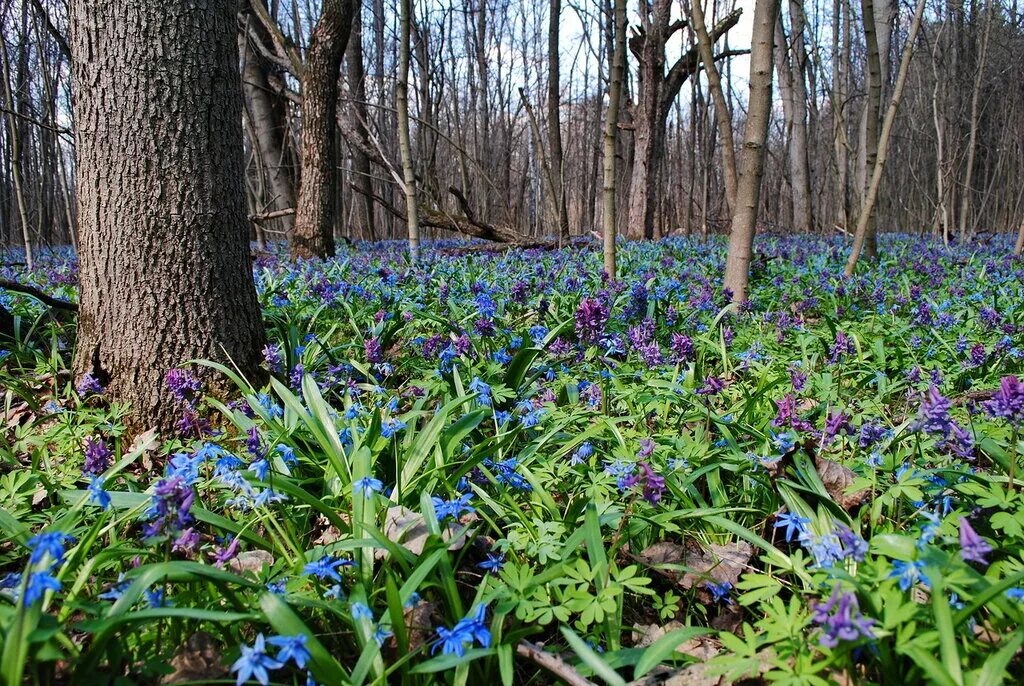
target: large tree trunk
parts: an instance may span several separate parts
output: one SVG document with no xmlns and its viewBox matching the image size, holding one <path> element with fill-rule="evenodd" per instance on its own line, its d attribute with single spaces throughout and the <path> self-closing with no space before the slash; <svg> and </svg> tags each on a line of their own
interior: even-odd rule
<svg viewBox="0 0 1024 686">
<path fill-rule="evenodd" d="M 862 9 L 867 57 L 868 73 L 867 100 L 865 105 L 863 151 L 866 171 L 861 191 L 861 202 L 858 223 L 864 225 L 862 253 L 869 259 L 874 259 L 877 254 L 876 221 L 873 202 L 869 203 L 870 173 L 874 169 L 877 158 L 879 129 L 881 116 L 882 69 L 874 0 L 862 0 Z"/>
<path fill-rule="evenodd" d="M 264 45 L 272 45 L 265 27 L 248 6 L 242 15 L 243 25 L 249 30 L 242 36 L 243 44 L 242 55 L 243 63 L 242 74 L 243 90 L 254 133 L 254 140 L 267 184 L 270 197 L 261 199 L 265 206 L 258 208 L 259 212 L 277 211 L 296 207 L 296 198 L 293 170 L 285 150 L 288 128 L 287 113 L 284 99 L 275 93 L 268 78 L 272 70 L 270 63 L 254 47 L 249 31 Z M 281 231 L 287 233 L 291 230 L 293 219 L 292 215 L 284 215 L 276 220 Z"/>
<path fill-rule="evenodd" d="M 724 287 L 731 290 L 733 302 L 744 302 L 747 297 L 750 264 L 758 210 L 765 154 L 765 145 L 771 113 L 772 83 L 773 39 L 779 0 L 755 0 L 749 82 L 749 104 L 743 145 L 739 161 L 739 173 L 736 208 L 733 217 L 725 270 Z"/>
<path fill-rule="evenodd" d="M 338 99 L 338 79 L 354 16 L 358 6 L 355 0 L 325 0 L 321 15 L 312 33 L 302 76 L 302 100 L 301 169 L 298 203 L 292 245 L 292 255 L 297 258 L 328 257 L 334 254 L 335 205 L 337 182 L 337 149 L 335 131 L 335 116 Z"/>
<path fill-rule="evenodd" d="M 788 156 L 792 197 L 792 228 L 794 232 L 805 233 L 813 231 L 814 227 L 810 178 L 808 134 L 808 114 L 806 84 L 807 54 L 804 44 L 806 24 L 802 6 L 798 0 L 789 0 L 788 6 L 792 31 L 789 41 L 789 60 L 780 60 L 779 70 L 788 70 L 788 78 L 780 78 L 780 88 L 785 84 L 789 86 L 790 94 L 784 101 L 789 103 L 791 109 L 789 119 Z M 785 56 L 787 46 L 785 42 L 780 47 Z"/>
<path fill-rule="evenodd" d="M 76 130 L 76 174 L 80 225 L 80 291 L 78 337 L 74 366 L 76 373 L 91 373 L 107 386 L 113 399 L 131 404 L 131 428 L 171 427 L 180 413 L 163 379 L 168 369 L 198 357 L 236 365 L 243 374 L 256 375 L 264 336 L 251 271 L 242 185 L 241 94 L 236 36 L 236 2 L 213 0 L 199 4 L 183 0 L 75 0 L 70 7 Z"/>
</svg>

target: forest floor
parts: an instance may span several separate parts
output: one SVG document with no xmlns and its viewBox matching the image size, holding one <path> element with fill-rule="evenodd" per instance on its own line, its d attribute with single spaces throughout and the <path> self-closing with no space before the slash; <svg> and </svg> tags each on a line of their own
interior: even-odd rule
<svg viewBox="0 0 1024 686">
<path fill-rule="evenodd" d="M 621 281 L 603 281 L 596 243 L 559 251 L 441 254 L 430 245 L 419 268 L 409 268 L 400 243 L 354 246 L 330 262 L 291 263 L 275 251 L 258 257 L 254 273 L 270 342 L 263 354 L 272 381 L 262 389 L 234 376 L 239 393 L 224 402 L 206 396 L 191 367 L 167 374 L 183 416 L 176 434 L 127 436 L 123 408 L 108 402 L 100 384 L 68 374 L 74 322 L 53 318 L 32 298 L 0 291 L 0 301 L 21 319 L 17 340 L 0 344 L 0 625 L 0 682 L 207 682 L 468 684 L 587 683 L 882 683 L 997 684 L 1024 671 L 1024 474 L 1017 464 L 1024 436 L 1024 264 L 1003 241 L 968 250 L 895 235 L 883 238 L 881 260 L 850 279 L 841 277 L 847 247 L 837 239 L 760 237 L 749 303 L 737 309 L 720 288 L 725 244 L 683 239 L 620 246 Z M 40 257 L 36 270 L 2 267 L 0 277 L 32 284 L 59 298 L 76 299 L 74 254 L 56 249 Z"/>
</svg>

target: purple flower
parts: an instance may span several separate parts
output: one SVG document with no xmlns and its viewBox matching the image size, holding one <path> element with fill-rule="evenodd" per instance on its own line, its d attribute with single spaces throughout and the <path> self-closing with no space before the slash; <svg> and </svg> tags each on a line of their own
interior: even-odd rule
<svg viewBox="0 0 1024 686">
<path fill-rule="evenodd" d="M 104 392 L 104 388 L 95 377 L 87 373 L 82 376 L 76 388 L 79 395 L 84 396 L 91 394 L 101 394 Z"/>
<path fill-rule="evenodd" d="M 183 369 L 175 368 L 169 370 L 165 376 L 165 384 L 178 401 L 185 402 L 191 404 L 194 402 L 193 396 L 201 390 L 201 382 L 189 372 Z"/>
<path fill-rule="evenodd" d="M 672 361 L 678 363 L 687 361 L 693 358 L 694 354 L 694 346 L 691 338 L 685 335 L 674 332 L 671 336 L 671 341 Z"/>
<path fill-rule="evenodd" d="M 864 618 L 860 611 L 858 601 L 852 592 L 843 592 L 836 586 L 827 602 L 815 604 L 812 620 L 823 628 L 819 641 L 820 645 L 830 648 L 836 647 L 840 641 L 854 641 L 861 638 L 875 639 L 871 629 L 875 620 Z"/>
<path fill-rule="evenodd" d="M 214 555 L 215 565 L 217 567 L 222 567 L 228 562 L 236 557 L 240 543 L 240 539 L 236 536 L 228 545 L 222 548 L 217 548 Z"/>
<path fill-rule="evenodd" d="M 945 435 L 949 433 L 952 421 L 949 416 L 949 411 L 952 405 L 949 399 L 941 395 L 936 386 L 930 386 L 923 399 L 918 412 L 918 417 L 913 426 L 915 430 L 930 433 Z"/>
<path fill-rule="evenodd" d="M 580 303 L 574 315 L 576 334 L 582 342 L 590 345 L 598 343 L 605 331 L 605 327 L 609 318 L 609 311 L 607 306 L 593 298 L 584 298 Z"/>
<path fill-rule="evenodd" d="M 959 538 L 961 549 L 961 556 L 966 561 L 972 561 L 987 566 L 988 563 L 984 556 L 993 551 L 991 545 L 978 535 L 965 517 L 960 517 L 959 520 L 960 527 Z"/>
<path fill-rule="evenodd" d="M 377 337 L 373 337 L 366 340 L 364 344 L 364 351 L 368 362 L 373 363 L 378 363 L 383 362 L 383 352 L 381 344 Z"/>
<path fill-rule="evenodd" d="M 703 386 L 695 392 L 698 394 L 711 396 L 720 393 L 726 386 L 726 382 L 718 377 L 711 376 L 706 378 Z"/>
<path fill-rule="evenodd" d="M 1001 379 L 1000 386 L 991 399 L 984 404 L 986 412 L 991 416 L 1005 419 L 1015 426 L 1020 426 L 1024 421 L 1024 384 L 1015 376 L 1006 376 Z"/>
<path fill-rule="evenodd" d="M 85 442 L 85 460 L 82 469 L 83 474 L 90 475 L 99 475 L 106 471 L 109 467 L 112 454 L 102 439 L 98 438 L 87 438 Z"/>
<path fill-rule="evenodd" d="M 824 445 L 830 444 L 834 438 L 840 434 L 849 434 L 854 431 L 850 423 L 850 417 L 840 412 L 833 411 L 828 416 L 822 436 L 822 440 Z"/>
<path fill-rule="evenodd" d="M 190 486 L 179 476 L 160 480 L 155 487 L 151 507 L 146 511 L 151 520 L 143 529 L 144 536 L 148 538 L 158 536 L 162 534 L 178 532 L 185 530 L 193 520 L 190 510 L 194 501 L 195 494 Z"/>
</svg>

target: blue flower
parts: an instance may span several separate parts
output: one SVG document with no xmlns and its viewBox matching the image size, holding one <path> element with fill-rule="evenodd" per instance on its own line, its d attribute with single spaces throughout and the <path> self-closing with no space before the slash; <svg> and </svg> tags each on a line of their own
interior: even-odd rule
<svg viewBox="0 0 1024 686">
<path fill-rule="evenodd" d="M 729 582 L 717 583 L 709 581 L 704 584 L 706 589 L 712 593 L 712 601 L 716 603 L 723 602 L 729 606 L 734 602 L 728 597 L 733 585 Z"/>
<path fill-rule="evenodd" d="M 263 686 L 267 686 L 270 680 L 269 671 L 280 669 L 284 664 L 266 654 L 265 638 L 261 632 L 257 637 L 252 647 L 245 645 L 241 646 L 241 655 L 233 664 L 230 671 L 237 672 L 236 686 L 240 686 L 249 680 L 254 679 Z"/>
<path fill-rule="evenodd" d="M 108 492 L 103 489 L 103 478 L 95 475 L 88 486 L 89 500 L 98 505 L 105 511 L 111 506 L 111 498 Z"/>
<path fill-rule="evenodd" d="M 267 642 L 279 648 L 276 659 L 282 663 L 286 663 L 290 660 L 294 662 L 298 668 L 303 669 L 311 658 L 311 656 L 306 646 L 307 636 L 301 635 L 281 636 L 275 636 L 267 639 Z"/>
<path fill-rule="evenodd" d="M 504 564 L 504 555 L 497 553 L 488 553 L 487 557 L 484 561 L 479 563 L 477 567 L 488 572 L 495 572 L 500 571 Z"/>
<path fill-rule="evenodd" d="M 47 591 L 52 591 L 56 592 L 60 590 L 62 586 L 61 582 L 48 572 L 41 571 L 30 574 L 25 594 L 24 601 L 25 605 L 31 605 L 44 596 Z"/>
<path fill-rule="evenodd" d="M 383 488 L 383 483 L 378 479 L 367 476 L 353 482 L 353 488 L 355 493 L 362 493 L 365 497 L 370 498 L 376 492 L 380 492 Z"/>
<path fill-rule="evenodd" d="M 443 654 L 453 654 L 459 657 L 464 656 L 467 645 L 471 645 L 475 641 L 485 648 L 489 647 L 491 640 L 491 634 L 484 621 L 487 606 L 479 605 L 471 615 L 461 620 L 451 629 L 440 626 L 437 630 L 438 638 L 431 651 L 435 652 L 440 648 Z"/>
<path fill-rule="evenodd" d="M 785 528 L 784 535 L 787 542 L 792 541 L 794 537 L 803 533 L 806 529 L 805 525 L 811 522 L 811 520 L 800 516 L 795 513 L 787 512 L 777 516 L 774 528 Z"/>
<path fill-rule="evenodd" d="M 394 634 L 383 625 L 378 625 L 373 634 L 373 638 L 379 646 L 383 646 L 384 642 Z"/>
<path fill-rule="evenodd" d="M 314 562 L 307 563 L 304 567 L 304 574 L 310 576 L 314 576 L 320 579 L 331 579 L 337 581 L 341 581 L 341 577 L 338 571 L 338 567 L 350 566 L 354 566 L 354 562 L 350 560 L 339 558 L 324 557 Z"/>
<path fill-rule="evenodd" d="M 366 604 L 359 602 L 353 602 L 350 607 L 352 620 L 366 619 L 373 622 L 373 612 Z"/>
<path fill-rule="evenodd" d="M 476 509 L 468 504 L 474 494 L 468 493 L 459 496 L 458 498 L 446 501 L 436 497 L 431 498 L 438 521 L 442 522 L 449 518 L 457 520 L 461 517 L 463 513 L 472 513 Z"/>
<path fill-rule="evenodd" d="M 406 428 L 408 424 L 396 419 L 391 419 L 382 425 L 381 430 L 381 435 L 385 438 L 389 439 L 395 435 L 398 432 Z"/>
<path fill-rule="evenodd" d="M 906 562 L 898 560 L 892 561 L 893 569 L 889 574 L 887 578 L 898 578 L 900 590 L 906 591 L 919 582 L 923 583 L 926 587 L 930 586 L 926 576 L 922 572 L 925 566 L 921 561 Z"/>
<path fill-rule="evenodd" d="M 52 566 L 59 565 L 63 560 L 65 543 L 74 541 L 73 537 L 63 532 L 57 531 L 39 533 L 29 539 L 26 544 L 31 551 L 30 564 L 37 564 L 48 555 L 53 559 Z"/>
</svg>

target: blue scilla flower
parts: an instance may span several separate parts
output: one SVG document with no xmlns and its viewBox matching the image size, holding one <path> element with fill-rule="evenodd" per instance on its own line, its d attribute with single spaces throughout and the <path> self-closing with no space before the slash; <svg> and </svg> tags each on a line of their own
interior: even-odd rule
<svg viewBox="0 0 1024 686">
<path fill-rule="evenodd" d="M 383 488 L 383 483 L 378 479 L 368 476 L 353 482 L 353 486 L 354 492 L 363 494 L 365 498 L 370 498 L 376 492 L 380 492 Z"/>
<path fill-rule="evenodd" d="M 914 561 L 908 562 L 897 560 L 892 561 L 893 569 L 889 574 L 887 578 L 898 578 L 900 590 L 906 591 L 919 582 L 923 584 L 927 587 L 931 587 L 926 577 L 923 573 L 924 563 L 920 561 Z"/>
<path fill-rule="evenodd" d="M 51 567 L 58 565 L 63 561 L 63 556 L 66 543 L 75 541 L 73 537 L 61 531 L 53 531 L 36 534 L 25 543 L 31 551 L 30 564 L 37 564 L 48 555 L 52 559 Z"/>
<path fill-rule="evenodd" d="M 382 425 L 381 430 L 381 434 L 384 438 L 389 439 L 399 432 L 407 427 L 407 424 L 397 419 L 391 419 Z"/>
<path fill-rule="evenodd" d="M 353 602 L 350 607 L 351 615 L 353 620 L 365 619 L 373 622 L 373 612 L 366 604 L 359 602 Z"/>
<path fill-rule="evenodd" d="M 271 657 L 266 651 L 266 640 L 261 632 L 257 637 L 252 647 L 245 645 L 241 645 L 241 655 L 232 665 L 230 671 L 237 673 L 236 685 L 240 686 L 251 679 L 255 680 L 263 686 L 268 686 L 270 679 L 269 672 L 279 669 L 283 666 L 283 663 Z"/>
<path fill-rule="evenodd" d="M 103 487 L 104 482 L 101 476 L 93 476 L 88 487 L 89 498 L 90 502 L 99 505 L 104 512 L 109 509 L 111 505 L 111 496 Z"/>
<path fill-rule="evenodd" d="M 44 596 L 47 591 L 59 592 L 62 586 L 61 582 L 57 579 L 48 571 L 40 571 L 30 574 L 24 598 L 24 604 L 27 606 L 33 604 Z"/>
<path fill-rule="evenodd" d="M 313 576 L 320 579 L 331 579 L 337 581 L 341 581 L 341 577 L 338 569 L 341 567 L 354 566 L 354 562 L 350 560 L 339 558 L 325 557 L 313 562 L 308 563 L 304 566 L 303 573 L 308 576 Z"/>
<path fill-rule="evenodd" d="M 803 534 L 806 529 L 806 524 L 810 523 L 810 519 L 802 517 L 795 513 L 787 512 L 777 516 L 774 528 L 784 528 L 785 541 L 789 542 Z"/>
<path fill-rule="evenodd" d="M 491 641 L 491 634 L 484 621 L 487 606 L 479 605 L 470 615 L 460 621 L 452 628 L 438 627 L 437 632 L 438 638 L 431 651 L 436 653 L 439 648 L 445 655 L 452 654 L 463 658 L 467 647 L 475 642 L 479 643 L 483 648 L 489 648 Z"/>
<path fill-rule="evenodd" d="M 307 662 L 312 658 L 307 647 L 306 648 L 307 638 L 305 635 L 299 634 L 300 635 L 276 636 L 270 637 L 266 642 L 280 649 L 275 658 L 282 663 L 286 663 L 290 661 L 294 662 L 297 667 L 301 669 L 305 669 Z"/>
<path fill-rule="evenodd" d="M 464 514 L 475 512 L 475 508 L 468 504 L 473 497 L 472 493 L 461 494 L 458 498 L 448 500 L 444 500 L 438 497 L 431 498 L 435 511 L 436 516 L 439 522 L 443 522 L 447 519 L 453 519 L 457 520 Z"/>
</svg>

